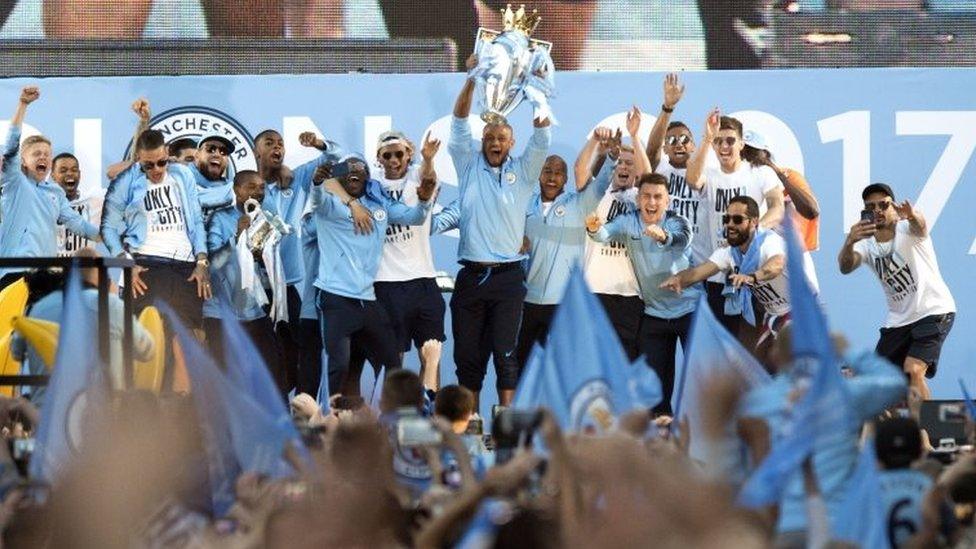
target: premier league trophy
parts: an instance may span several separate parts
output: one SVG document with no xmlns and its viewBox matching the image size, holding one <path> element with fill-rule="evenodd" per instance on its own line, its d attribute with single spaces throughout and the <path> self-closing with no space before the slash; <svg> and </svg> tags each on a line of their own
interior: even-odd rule
<svg viewBox="0 0 976 549">
<path fill-rule="evenodd" d="M 551 43 L 529 38 L 541 20 L 536 10 L 527 14 L 523 5 L 514 13 L 509 5 L 502 11 L 504 28 L 501 32 L 482 28 L 478 30 L 475 51 L 479 62 L 468 75 L 476 79 L 482 119 L 489 124 L 506 123 L 506 118 L 525 98 L 534 106 L 534 118 L 553 118 L 549 102 L 555 89 L 553 63 L 550 55 Z"/>
</svg>

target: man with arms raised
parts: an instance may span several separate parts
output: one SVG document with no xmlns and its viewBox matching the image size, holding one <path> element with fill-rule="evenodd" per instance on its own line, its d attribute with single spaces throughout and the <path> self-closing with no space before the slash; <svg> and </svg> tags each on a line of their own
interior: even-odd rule
<svg viewBox="0 0 976 549">
<path fill-rule="evenodd" d="M 2 170 L 0 174 L 0 220 L 0 254 L 4 257 L 52 257 L 57 255 L 58 248 L 56 224 L 63 223 L 71 232 L 92 240 L 98 239 L 98 229 L 84 219 L 71 206 L 62 187 L 47 180 L 51 166 L 51 143 L 46 137 L 38 135 L 26 138 L 22 147 L 20 141 L 23 121 L 29 104 L 41 97 L 37 86 L 27 86 L 22 89 L 14 115 L 11 120 L 3 153 Z M 0 269 L 0 291 L 25 274 L 22 268 Z"/>
<path fill-rule="evenodd" d="M 507 123 L 488 124 L 483 130 L 481 147 L 473 140 L 468 120 L 476 82 L 469 77 L 454 104 L 449 149 L 458 177 L 460 220 L 459 261 L 463 266 L 458 274 L 451 302 L 454 355 L 459 383 L 479 396 L 487 368 L 486 358 L 492 354 L 497 374 L 500 405 L 508 405 L 513 398 L 518 379 L 518 363 L 515 355 L 518 329 L 525 293 L 522 248 L 527 207 L 533 195 L 551 140 L 549 119 L 534 119 L 535 130 L 522 157 L 515 158 L 509 154 L 516 141 L 512 129 Z"/>
<path fill-rule="evenodd" d="M 704 146 L 697 149 L 688 162 L 685 182 L 693 189 L 702 193 L 702 200 L 707 206 L 702 228 L 707 230 L 704 240 L 708 240 L 709 248 L 701 250 L 710 256 L 717 250 L 728 245 L 723 234 L 726 225 L 721 221 L 734 196 L 748 196 L 759 205 L 758 227 L 769 229 L 779 226 L 784 214 L 784 202 L 783 187 L 775 172 L 767 166 L 754 166 L 742 160 L 741 153 L 744 146 L 742 122 L 734 118 L 720 115 L 717 109 L 711 112 L 706 121 L 703 143 L 711 145 L 719 160 L 719 168 L 705 167 L 709 147 Z M 741 315 L 727 313 L 722 292 L 727 285 L 720 275 L 715 275 L 706 285 L 710 306 L 724 326 L 732 333 L 746 340 L 753 339 L 754 335 L 747 325 L 741 325 Z"/>
<path fill-rule="evenodd" d="M 884 183 L 875 183 L 865 188 L 862 195 L 865 208 L 861 220 L 852 227 L 838 257 L 841 274 L 848 274 L 864 263 L 876 273 L 886 295 L 888 314 L 875 351 L 897 365 L 902 365 L 912 387 L 916 388 L 925 400 L 931 397 L 926 379 L 935 375 L 943 343 L 953 325 L 956 309 L 954 300 L 940 273 L 925 217 L 906 200 L 896 204 L 892 189 Z"/>
</svg>

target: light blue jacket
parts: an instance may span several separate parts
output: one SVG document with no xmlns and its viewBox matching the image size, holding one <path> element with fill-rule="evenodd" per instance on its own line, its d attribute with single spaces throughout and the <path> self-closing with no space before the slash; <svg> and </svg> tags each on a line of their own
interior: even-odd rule
<svg viewBox="0 0 976 549">
<path fill-rule="evenodd" d="M 197 184 L 198 197 L 205 221 L 215 211 L 220 208 L 233 205 L 235 200 L 233 192 L 233 181 L 228 179 L 212 180 L 207 179 L 199 170 L 195 164 L 191 164 L 187 166 L 193 175 Z"/>
<path fill-rule="evenodd" d="M 522 157 L 516 158 L 509 156 L 500 168 L 491 168 L 485 159 L 478 142 L 473 140 L 467 119 L 454 117 L 452 123 L 448 146 L 458 178 L 461 217 L 459 222 L 460 236 L 458 251 L 459 260 L 488 263 L 520 261 L 525 257 L 520 252 L 523 242 L 526 210 L 538 186 L 538 179 L 551 142 L 551 134 L 548 127 L 535 129 Z"/>
<path fill-rule="evenodd" d="M 143 202 L 149 183 L 139 164 L 135 163 L 111 181 L 105 197 L 101 222 L 101 232 L 104 243 L 111 255 L 116 256 L 126 251 L 137 252 L 145 240 L 147 228 L 146 212 Z M 194 254 L 207 253 L 206 241 L 207 237 L 200 205 L 195 178 L 189 168 L 181 164 L 171 163 L 167 167 L 168 174 L 174 178 L 183 208 L 189 240 Z"/>
<path fill-rule="evenodd" d="M 690 313 L 694 310 L 701 294 L 700 284 L 685 288 L 680 294 L 658 288 L 667 278 L 689 267 L 691 263 L 691 249 L 692 229 L 687 219 L 668 210 L 660 227 L 668 234 L 666 241 L 661 243 L 647 235 L 639 213 L 635 211 L 617 216 L 591 236 L 595 241 L 604 242 L 615 239 L 625 244 L 636 276 L 647 315 L 664 319 L 674 319 Z"/>
<path fill-rule="evenodd" d="M 303 217 L 301 221 L 301 238 L 303 259 L 306 270 L 302 300 L 300 319 L 318 320 L 317 303 L 315 297 L 316 289 L 314 285 L 320 261 L 316 226 L 313 215 L 309 214 Z"/>
<path fill-rule="evenodd" d="M 319 185 L 314 185 L 311 194 L 320 258 L 315 287 L 333 294 L 363 300 L 375 300 L 374 283 L 385 238 L 387 225 L 392 222 L 404 225 L 422 225 L 434 201 L 420 202 L 413 208 L 390 198 L 383 192 L 381 184 L 373 179 L 366 183 L 366 193 L 357 201 L 373 215 L 373 231 L 367 235 L 355 234 L 350 208 L 343 204 L 339 198 L 327 192 Z"/>
<path fill-rule="evenodd" d="M 301 283 L 305 274 L 301 248 L 300 233 L 301 216 L 305 207 L 315 170 L 322 164 L 329 162 L 338 162 L 345 154 L 340 145 L 327 140 L 326 148 L 320 156 L 293 169 L 293 180 L 287 189 L 281 189 L 277 183 L 267 182 L 266 193 L 262 208 L 272 214 L 278 214 L 292 229 L 291 233 L 283 237 L 279 247 L 286 283 L 292 285 Z"/>
<path fill-rule="evenodd" d="M 901 370 L 871 350 L 847 357 L 847 362 L 855 376 L 845 380 L 855 425 L 848 428 L 840 425 L 835 432 L 818 437 L 814 443 L 813 464 L 818 484 L 831 517 L 836 516 L 845 492 L 846 482 L 855 467 L 859 454 L 858 442 L 862 423 L 873 418 L 904 397 L 906 386 L 905 377 Z M 758 387 L 749 392 L 740 406 L 740 415 L 765 419 L 771 434 L 771 443 L 774 448 L 780 440 L 779 434 L 789 422 L 792 411 L 789 395 L 801 381 L 800 374 L 792 368 L 775 376 L 772 382 Z M 777 528 L 779 532 L 801 531 L 806 529 L 807 521 L 802 473 L 798 469 L 790 479 L 784 492 Z"/>
<path fill-rule="evenodd" d="M 546 215 L 544 211 L 541 194 L 537 194 L 530 203 L 525 222 L 525 236 L 529 239 L 530 247 L 526 281 L 527 291 L 525 302 L 546 305 L 558 304 L 561 300 L 573 266 L 578 266 L 584 250 L 586 239 L 585 219 L 597 206 L 609 186 L 613 169 L 612 162 L 605 162 L 598 176 L 579 192 L 564 192 L 555 198 Z"/>
<path fill-rule="evenodd" d="M 207 225 L 207 244 L 211 263 L 210 270 L 213 297 L 203 303 L 203 317 L 208 318 L 221 318 L 221 304 L 229 306 L 239 321 L 252 321 L 266 316 L 264 310 L 253 297 L 241 288 L 241 268 L 236 252 L 237 234 L 237 222 L 242 213 L 234 204 L 214 211 Z"/>
<path fill-rule="evenodd" d="M 23 173 L 21 166 L 20 146 L 21 128 L 11 126 L 3 153 L 3 167 L 0 176 L 0 208 L 2 212 L 0 227 L 0 255 L 7 257 L 56 257 L 58 253 L 56 224 L 61 223 L 72 232 L 93 240 L 98 236 L 98 229 L 79 215 L 71 206 L 62 188 L 48 180 L 36 182 Z M 22 271 L 23 268 L 0 269 L 0 276 L 9 272 Z"/>
</svg>

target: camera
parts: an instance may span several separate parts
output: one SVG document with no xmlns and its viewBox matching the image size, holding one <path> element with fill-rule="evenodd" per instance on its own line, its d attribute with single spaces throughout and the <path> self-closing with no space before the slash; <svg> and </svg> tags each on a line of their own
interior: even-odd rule
<svg viewBox="0 0 976 549">
<path fill-rule="evenodd" d="M 496 456 L 496 463 L 500 464 L 509 460 L 514 454 L 515 449 L 529 445 L 534 434 L 542 422 L 542 414 L 537 411 L 531 411 L 512 409 L 504 409 L 494 418 L 492 429 L 492 436 L 494 441 Z"/>
<path fill-rule="evenodd" d="M 398 446 L 411 448 L 412 447 L 433 446 L 439 445 L 442 440 L 442 436 L 429 419 L 415 414 L 411 415 L 401 416 L 398 420 L 396 425 Z"/>
</svg>

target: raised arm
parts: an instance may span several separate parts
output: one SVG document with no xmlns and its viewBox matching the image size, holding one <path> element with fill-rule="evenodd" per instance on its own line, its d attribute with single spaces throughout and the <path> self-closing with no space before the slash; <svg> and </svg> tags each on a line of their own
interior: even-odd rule
<svg viewBox="0 0 976 549">
<path fill-rule="evenodd" d="M 641 119 L 641 112 L 638 107 L 633 106 L 631 110 L 627 115 L 626 124 L 634 151 L 635 162 L 638 172 L 638 177 L 653 171 L 645 149 L 639 136 L 639 130 Z"/>
<path fill-rule="evenodd" d="M 811 191 L 803 175 L 796 171 L 791 169 L 781 169 L 771 161 L 767 164 L 776 173 L 783 185 L 785 190 L 785 194 L 789 196 L 792 203 L 798 214 L 805 219 L 810 220 L 818 218 L 820 214 L 819 204 L 816 198 Z"/>
<path fill-rule="evenodd" d="M 292 181 L 303 189 L 308 190 L 318 168 L 324 164 L 333 164 L 341 160 L 346 153 L 338 143 L 318 137 L 314 132 L 302 132 L 299 136 L 299 143 L 305 147 L 314 148 L 323 154 L 295 168 L 292 173 Z"/>
<path fill-rule="evenodd" d="M 785 213 L 785 201 L 782 187 L 777 187 L 766 192 L 764 198 L 768 209 L 759 221 L 760 226 L 766 228 L 773 228 L 779 226 Z"/>
<path fill-rule="evenodd" d="M 920 238 L 924 238 L 928 236 L 926 222 L 922 213 L 915 209 L 909 201 L 905 199 L 902 203 L 894 205 L 896 211 L 901 219 L 909 220 L 910 231 L 913 235 Z"/>
<path fill-rule="evenodd" d="M 591 212 L 596 209 L 600 201 L 605 194 L 610 185 L 613 171 L 615 167 L 615 161 L 604 162 L 600 172 L 582 189 L 578 191 L 579 199 L 581 202 L 581 211 L 587 213 Z"/>
<path fill-rule="evenodd" d="M 656 169 L 661 159 L 661 153 L 666 133 L 674 109 L 684 93 L 684 85 L 679 83 L 677 74 L 671 73 L 665 76 L 663 99 L 661 110 L 650 133 L 646 150 L 652 171 Z"/>
<path fill-rule="evenodd" d="M 859 267 L 862 261 L 862 257 L 860 253 L 855 250 L 856 243 L 875 234 L 876 230 L 875 224 L 870 221 L 859 221 L 852 226 L 838 255 L 838 263 L 841 274 L 847 274 Z"/>
<path fill-rule="evenodd" d="M 605 154 L 605 146 L 612 134 L 610 128 L 598 127 L 592 133 L 580 151 L 574 163 L 574 174 L 577 190 L 584 188 L 589 180 L 597 175 L 590 170 L 595 156 Z"/>
<path fill-rule="evenodd" d="M 708 153 L 710 149 L 712 140 L 719 130 L 719 124 L 720 114 L 717 108 L 710 112 L 705 124 L 702 143 L 695 150 L 687 164 L 686 179 L 686 183 L 694 190 L 700 190 L 704 185 L 703 174 Z"/>
<path fill-rule="evenodd" d="M 3 172 L 5 176 L 15 174 L 21 170 L 21 162 L 19 157 L 21 132 L 28 105 L 39 98 L 40 92 L 38 86 L 27 86 L 22 89 L 14 115 L 11 119 L 3 154 Z M 4 187 L 10 183 L 21 179 L 16 177 L 1 177 L 0 182 Z"/>
<path fill-rule="evenodd" d="M 149 128 L 149 124 L 151 119 L 151 110 L 149 101 L 144 98 L 138 98 L 132 105 L 132 110 L 137 116 L 139 121 L 136 127 L 132 142 L 133 144 L 130 150 L 127 160 L 131 162 L 135 162 L 137 158 L 135 143 L 141 133 Z"/>
<path fill-rule="evenodd" d="M 421 150 L 422 161 L 420 168 L 420 174 L 421 182 L 430 181 L 436 185 L 437 177 L 434 165 L 434 158 L 439 150 L 441 144 L 440 140 L 432 139 L 429 131 L 424 138 Z"/>
<path fill-rule="evenodd" d="M 551 133 L 547 118 L 545 125 L 535 125 L 533 134 L 521 158 L 521 165 L 523 170 L 524 184 L 537 188 L 539 177 L 550 147 L 551 141 Z"/>
</svg>

